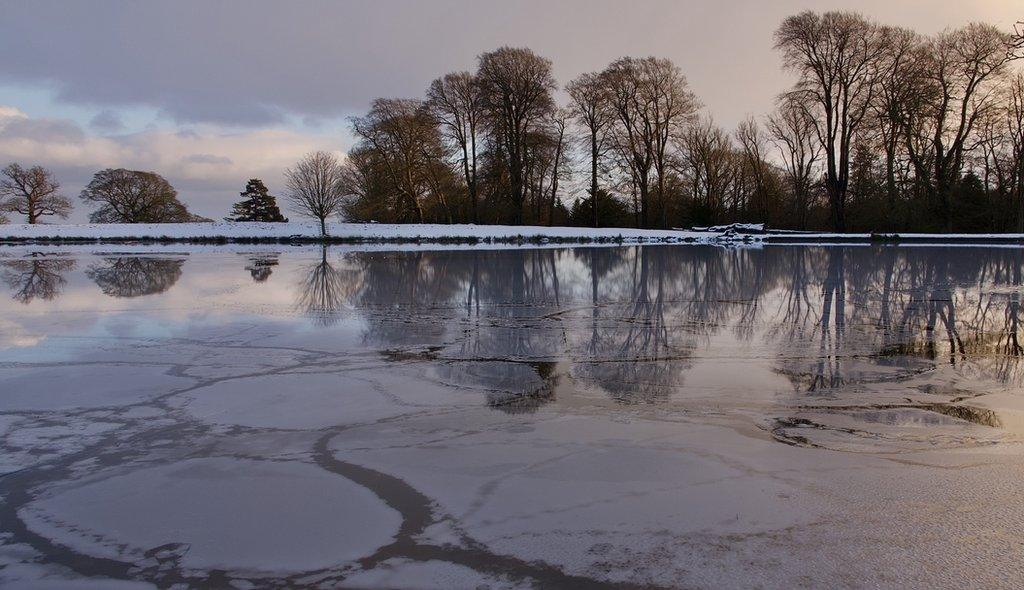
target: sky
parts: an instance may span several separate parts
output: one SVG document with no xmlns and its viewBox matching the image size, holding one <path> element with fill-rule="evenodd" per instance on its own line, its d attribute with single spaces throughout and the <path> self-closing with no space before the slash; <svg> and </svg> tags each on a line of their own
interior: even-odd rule
<svg viewBox="0 0 1024 590">
<path fill-rule="evenodd" d="M 84 221 L 90 209 L 76 198 L 94 172 L 110 166 L 155 171 L 167 177 L 193 211 L 216 219 L 225 216 L 249 177 L 261 177 L 275 193 L 283 190 L 282 171 L 308 151 L 322 149 L 344 154 L 353 142 L 345 118 L 365 112 L 374 97 L 420 97 L 431 80 L 445 72 L 474 68 L 477 54 L 504 45 L 527 46 L 554 62 L 554 74 L 562 86 L 581 72 L 600 70 L 616 57 L 653 55 L 670 58 L 680 66 L 707 113 L 727 129 L 749 115 L 760 117 L 772 108 L 774 97 L 791 83 L 772 47 L 772 33 L 784 17 L 805 10 L 852 9 L 878 21 L 930 33 L 980 20 L 1008 30 L 1024 16 L 1023 0 L 533 0 L 219 1 L 185 0 L 156 2 L 0 0 L 0 167 L 10 162 L 43 165 L 53 170 L 77 208 L 70 221 Z"/>
</svg>

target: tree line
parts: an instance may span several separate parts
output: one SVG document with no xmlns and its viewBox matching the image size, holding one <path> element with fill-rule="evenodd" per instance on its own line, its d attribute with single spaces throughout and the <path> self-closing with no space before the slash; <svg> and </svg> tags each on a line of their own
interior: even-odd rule
<svg viewBox="0 0 1024 590">
<path fill-rule="evenodd" d="M 357 142 L 342 165 L 345 216 L 353 220 L 604 225 L 668 228 L 739 222 L 763 222 L 777 228 L 855 230 L 1024 231 L 1024 74 L 1011 65 L 1024 48 L 1022 28 L 1010 33 L 979 22 L 930 36 L 874 22 L 853 12 L 807 12 L 786 18 L 775 32 L 775 47 L 797 83 L 778 97 L 775 111 L 760 119 L 749 117 L 730 132 L 705 113 L 678 66 L 664 58 L 623 56 L 602 70 L 582 74 L 564 86 L 565 104 L 558 105 L 551 61 L 525 48 L 505 47 L 479 55 L 476 72 L 451 72 L 431 82 L 422 99 L 376 99 L 367 114 L 351 120 Z"/>
<path fill-rule="evenodd" d="M 706 113 L 677 64 L 659 57 L 622 57 L 597 72 L 584 73 L 561 87 L 552 75 L 552 62 L 527 48 L 503 47 L 479 55 L 475 71 L 452 72 L 435 79 L 420 98 L 377 98 L 365 114 L 349 120 L 356 142 L 344 160 L 324 151 L 309 154 L 285 173 L 287 198 L 295 212 L 318 220 L 325 235 L 327 220 L 339 216 L 352 222 L 523 224 L 665 228 L 757 221 L 776 228 L 848 231 L 1024 231 L 1024 73 L 1012 63 L 1024 55 L 1024 23 L 1011 33 L 980 22 L 930 35 L 874 22 L 854 12 L 804 12 L 783 20 L 773 37 L 784 68 L 797 76 L 794 86 L 779 95 L 773 112 L 761 118 L 750 117 L 727 131 Z M 151 172 L 103 170 L 82 193 L 82 199 L 99 207 L 89 218 L 95 222 L 195 221 L 165 180 Z M 12 165 L 2 171 L 0 210 L 25 215 L 31 224 L 46 214 L 66 217 L 72 207 L 45 170 Z M 285 221 L 263 183 L 253 178 L 229 219 L 240 221 Z"/>
</svg>

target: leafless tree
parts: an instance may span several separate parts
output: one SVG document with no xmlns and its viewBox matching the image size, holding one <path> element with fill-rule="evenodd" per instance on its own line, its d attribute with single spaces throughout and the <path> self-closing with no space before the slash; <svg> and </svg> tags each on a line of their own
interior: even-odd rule
<svg viewBox="0 0 1024 590">
<path fill-rule="evenodd" d="M 947 232 L 953 229 L 953 194 L 964 168 L 965 158 L 974 147 L 975 133 L 980 122 L 998 106 L 1000 80 L 1006 75 L 1009 58 L 1006 51 L 1010 38 L 993 26 L 975 23 L 960 29 L 944 32 L 922 44 L 916 58 L 922 65 L 917 95 L 921 101 L 914 124 L 907 126 L 905 133 L 908 155 L 915 169 L 917 178 L 927 193 L 940 205 Z"/>
<path fill-rule="evenodd" d="M 424 201 L 432 195 L 441 205 L 447 223 L 452 223 L 452 212 L 448 197 L 449 181 L 452 172 L 445 160 L 441 137 L 434 120 L 421 101 L 407 99 L 376 99 L 366 117 L 352 118 L 353 131 L 372 153 L 384 169 L 391 185 L 402 199 L 402 205 L 412 213 L 413 221 L 424 222 Z"/>
<path fill-rule="evenodd" d="M 1007 183 L 1011 188 L 1011 195 L 1017 205 L 1017 223 L 1016 228 L 1018 232 L 1024 233 L 1024 72 L 1018 72 L 1013 78 L 1008 91 L 1009 98 L 1005 113 L 1005 130 L 1009 147 Z"/>
<path fill-rule="evenodd" d="M 747 210 L 756 215 L 756 218 L 768 223 L 775 211 L 771 201 L 773 192 L 769 186 L 774 178 L 772 167 L 767 161 L 766 137 L 761 127 L 756 120 L 751 117 L 740 122 L 735 133 L 736 139 L 742 151 L 743 161 L 752 181 L 751 192 L 750 196 L 752 201 Z"/>
<path fill-rule="evenodd" d="M 651 174 L 654 173 L 655 188 L 659 199 L 658 218 L 661 226 L 667 226 L 667 197 L 665 186 L 670 160 L 669 148 L 672 140 L 683 124 L 692 118 L 697 108 L 697 102 L 679 68 L 669 60 L 655 57 L 639 58 L 626 57 L 615 61 L 606 69 L 603 75 L 608 84 L 611 102 L 617 121 L 615 140 L 624 156 L 639 192 L 641 225 L 648 227 L 653 223 L 651 211 Z"/>
<path fill-rule="evenodd" d="M 1024 21 L 1019 21 L 1015 25 L 1008 50 L 1008 55 L 1013 59 L 1017 59 L 1024 58 Z"/>
<path fill-rule="evenodd" d="M 698 218 L 702 221 L 709 221 L 724 209 L 735 177 L 735 161 L 732 144 L 728 134 L 709 117 L 704 117 L 688 127 L 679 135 L 679 150 L 681 154 L 681 174 L 688 184 L 690 193 L 696 207 Z"/>
<path fill-rule="evenodd" d="M 897 163 L 904 130 L 908 122 L 908 109 L 912 108 L 918 89 L 912 80 L 919 77 L 918 69 L 923 65 L 916 58 L 918 54 L 916 48 L 922 43 L 919 35 L 912 31 L 893 27 L 884 27 L 878 87 L 872 109 L 874 113 L 873 126 L 877 131 L 879 142 L 885 151 L 886 193 L 891 211 L 898 196 Z"/>
<path fill-rule="evenodd" d="M 99 209 L 90 214 L 90 221 L 94 223 L 181 223 L 207 220 L 189 212 L 186 206 L 177 199 L 177 193 L 167 180 L 155 173 L 122 169 L 106 169 L 96 173 L 91 181 L 79 196 L 82 200 L 99 205 Z"/>
<path fill-rule="evenodd" d="M 611 105 L 609 84 L 601 73 L 585 73 L 569 83 L 566 88 L 571 101 L 571 111 L 576 121 L 585 129 L 589 139 L 590 163 L 590 190 L 593 227 L 598 227 L 598 197 L 599 193 L 598 178 L 599 162 L 604 150 L 608 127 L 614 122 L 615 115 Z"/>
<path fill-rule="evenodd" d="M 814 122 L 805 105 L 792 97 L 785 97 L 774 114 L 768 118 L 768 128 L 785 168 L 791 187 L 795 215 L 798 221 L 799 229 L 806 229 L 810 198 L 816 172 L 816 167 L 821 151 L 821 143 L 817 140 Z"/>
<path fill-rule="evenodd" d="M 471 206 L 471 218 L 473 223 L 479 223 L 478 203 L 479 195 L 477 178 L 478 136 L 483 124 L 483 105 L 479 86 L 474 75 L 468 72 L 457 72 L 448 74 L 433 81 L 428 89 L 426 103 L 430 112 L 441 125 L 447 138 L 455 145 L 460 154 L 460 160 Z"/>
<path fill-rule="evenodd" d="M 526 48 L 503 47 L 483 54 L 479 58 L 477 77 L 482 92 L 481 96 L 496 142 L 504 152 L 507 160 L 511 198 L 516 223 L 522 223 L 525 192 L 525 182 L 526 152 L 530 134 L 554 109 L 552 93 L 557 87 L 551 72 L 551 61 Z"/>
<path fill-rule="evenodd" d="M 72 210 L 71 201 L 59 193 L 60 184 L 54 180 L 51 172 L 38 165 L 27 169 L 13 162 L 0 172 L 0 213 L 7 212 L 25 215 L 29 224 L 37 224 L 41 217 L 54 215 L 66 219 Z"/>
<path fill-rule="evenodd" d="M 296 211 L 303 215 L 320 220 L 321 236 L 327 237 L 326 219 L 341 212 L 345 201 L 345 194 L 342 183 L 342 168 L 334 154 L 323 151 L 316 151 L 306 155 L 293 167 L 285 171 L 287 193 L 286 197 Z"/>
<path fill-rule="evenodd" d="M 881 28 L 858 14 L 846 12 L 828 12 L 821 14 L 808 11 L 785 19 L 775 34 L 775 45 L 782 53 L 785 67 L 797 73 L 800 78 L 792 92 L 797 99 L 815 106 L 813 110 L 816 133 L 825 153 L 825 187 L 831 203 L 834 227 L 838 232 L 846 229 L 846 203 L 853 141 L 872 105 L 879 78 L 878 73 L 883 44 Z"/>
</svg>

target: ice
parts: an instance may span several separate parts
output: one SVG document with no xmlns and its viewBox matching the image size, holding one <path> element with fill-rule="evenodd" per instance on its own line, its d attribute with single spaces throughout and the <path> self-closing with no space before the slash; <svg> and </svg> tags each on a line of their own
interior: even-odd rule
<svg viewBox="0 0 1024 590">
<path fill-rule="evenodd" d="M 161 466 L 150 467 L 64 490 L 57 490 L 25 507 L 20 514 L 32 529 L 86 554 L 121 559 L 144 559 L 147 553 L 166 546 L 182 567 L 306 571 L 359 559 L 392 540 L 400 518 L 366 489 L 310 465 L 291 462 L 267 462 L 221 458 L 188 460 Z"/>
<path fill-rule="evenodd" d="M 1024 529 L 1022 396 L 1024 359 L 1019 341 L 1024 251 L 1008 248 L 670 245 L 469 249 L 253 245 L 22 245 L 0 250 L 0 327 L 17 335 L 0 343 L 0 583 L 12 587 L 148 585 L 161 588 L 736 587 L 1020 587 L 1024 581 L 1019 530 Z"/>
<path fill-rule="evenodd" d="M 142 401 L 189 385 L 193 382 L 186 378 L 168 375 L 164 367 L 140 366 L 121 367 L 107 366 L 86 366 L 67 365 L 35 368 L 25 367 L 4 371 L 0 376 L 0 411 L 40 411 L 64 409 L 116 406 Z M 116 369 L 117 379 L 111 376 Z"/>
</svg>

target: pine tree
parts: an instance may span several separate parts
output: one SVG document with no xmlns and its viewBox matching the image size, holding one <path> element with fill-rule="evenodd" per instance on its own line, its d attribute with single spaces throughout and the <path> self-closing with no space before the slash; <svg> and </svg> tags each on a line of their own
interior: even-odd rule
<svg viewBox="0 0 1024 590">
<path fill-rule="evenodd" d="M 225 220 L 241 222 L 247 221 L 266 222 L 285 222 L 289 220 L 283 216 L 277 205 L 275 197 L 269 194 L 268 190 L 261 180 L 255 178 L 249 180 L 244 191 L 239 194 L 243 199 L 233 205 L 232 214 Z"/>
</svg>

